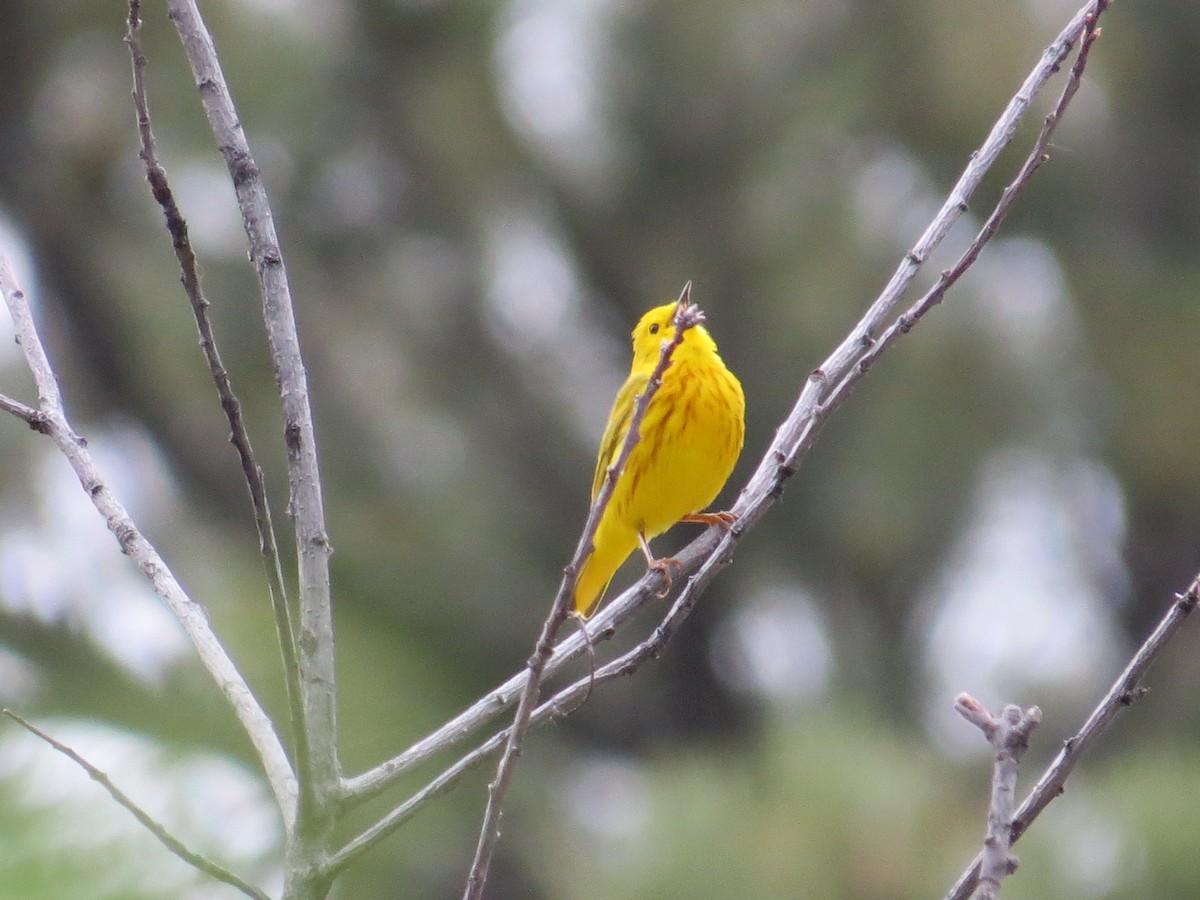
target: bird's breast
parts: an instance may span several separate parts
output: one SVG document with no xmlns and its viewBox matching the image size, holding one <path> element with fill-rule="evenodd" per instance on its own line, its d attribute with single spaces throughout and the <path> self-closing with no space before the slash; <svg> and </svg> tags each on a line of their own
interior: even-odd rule
<svg viewBox="0 0 1200 900">
<path fill-rule="evenodd" d="M 614 500 L 622 519 L 631 527 L 652 536 L 661 533 L 684 516 L 701 510 L 713 502 L 731 473 L 740 452 L 744 431 L 744 401 L 741 386 L 718 358 L 711 360 L 682 360 L 673 364 L 666 372 L 642 423 L 641 439 L 631 455 Z"/>
</svg>

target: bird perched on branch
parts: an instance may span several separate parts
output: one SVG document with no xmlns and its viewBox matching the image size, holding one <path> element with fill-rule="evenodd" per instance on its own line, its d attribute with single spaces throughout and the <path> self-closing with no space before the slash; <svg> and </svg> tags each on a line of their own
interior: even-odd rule
<svg viewBox="0 0 1200 900">
<path fill-rule="evenodd" d="M 655 559 L 647 542 L 682 520 L 728 527 L 736 520 L 730 512 L 702 513 L 723 488 L 740 454 L 744 437 L 744 397 L 741 385 L 719 356 L 716 344 L 702 323 L 684 328 L 657 391 L 653 394 L 639 429 L 640 439 L 630 454 L 595 531 L 592 553 L 584 560 L 576 585 L 574 611 L 585 618 L 595 611 L 614 573 L 639 545 L 650 568 L 663 572 L 669 589 L 672 559 Z M 690 282 L 680 300 L 649 310 L 632 332 L 633 359 L 630 374 L 616 396 L 600 445 L 591 494 L 594 503 L 608 472 L 620 453 L 633 418 L 637 399 L 645 390 L 658 363 L 665 342 L 673 342 L 680 319 L 675 316 L 679 307 L 703 320 L 703 316 L 690 302 Z"/>
</svg>

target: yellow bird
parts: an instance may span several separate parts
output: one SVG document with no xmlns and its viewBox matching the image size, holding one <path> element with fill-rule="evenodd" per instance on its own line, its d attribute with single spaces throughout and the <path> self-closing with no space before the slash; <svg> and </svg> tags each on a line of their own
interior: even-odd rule
<svg viewBox="0 0 1200 900">
<path fill-rule="evenodd" d="M 575 587 L 575 612 L 586 618 L 594 612 L 615 572 L 639 544 L 651 568 L 663 572 L 669 585 L 671 559 L 655 560 L 647 543 L 681 520 L 729 527 L 736 519 L 729 513 L 701 513 L 717 496 L 730 475 L 739 456 L 744 440 L 744 395 L 740 383 L 720 358 L 715 342 L 702 324 L 686 329 L 640 426 L 641 438 L 632 451 L 597 528 L 592 552 L 584 561 Z M 593 502 L 625 440 L 637 397 L 643 392 L 659 360 L 663 342 L 674 339 L 675 301 L 647 311 L 632 333 L 633 360 L 630 375 L 617 394 L 600 444 L 591 493 Z"/>
</svg>

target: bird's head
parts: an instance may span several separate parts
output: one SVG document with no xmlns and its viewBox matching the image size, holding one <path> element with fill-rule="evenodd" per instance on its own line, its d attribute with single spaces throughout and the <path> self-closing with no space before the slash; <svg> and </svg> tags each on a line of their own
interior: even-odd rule
<svg viewBox="0 0 1200 900">
<path fill-rule="evenodd" d="M 675 316 L 678 304 L 673 301 L 652 309 L 643 315 L 632 333 L 633 357 L 633 368 L 652 370 L 658 362 L 664 341 L 672 341 L 676 335 Z M 716 345 L 703 324 L 697 324 L 685 330 L 680 344 L 673 352 L 672 360 L 684 359 L 694 354 L 716 353 Z"/>
</svg>

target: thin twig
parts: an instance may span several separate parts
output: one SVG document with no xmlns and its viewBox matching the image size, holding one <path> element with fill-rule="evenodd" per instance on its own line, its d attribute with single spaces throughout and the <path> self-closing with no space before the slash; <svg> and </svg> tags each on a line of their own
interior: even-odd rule
<svg viewBox="0 0 1200 900">
<path fill-rule="evenodd" d="M 311 417 L 283 264 L 261 181 L 240 128 L 208 35 L 191 0 L 169 0 L 169 7 L 195 75 L 211 124 L 237 190 L 263 292 L 264 307 L 285 413 L 292 514 L 296 517 L 298 550 L 301 560 L 301 650 L 306 676 L 304 702 L 313 743 L 315 784 L 319 793 L 335 796 L 347 786 L 338 775 L 333 685 L 333 649 L 328 600 L 328 555 Z M 700 568 L 660 626 L 641 646 L 646 652 L 635 658 L 627 654 L 614 662 L 635 668 L 662 648 L 706 581 L 727 559 L 735 541 L 758 520 L 781 493 L 819 423 L 831 409 L 829 401 L 854 370 L 860 375 L 891 341 L 876 340 L 920 267 L 966 208 L 966 202 L 1011 135 L 1034 95 L 1057 69 L 1083 28 L 1079 15 L 1049 48 L 968 166 L 943 207 L 857 327 L 827 361 L 807 381 L 796 404 L 737 504 L 747 515 L 727 534 L 706 533 L 681 554 L 685 573 Z M 153 580 L 161 576 L 173 579 L 159 559 L 142 554 L 141 537 L 123 517 L 104 515 L 123 546 Z M 103 513 L 111 499 L 103 482 L 78 466 L 75 470 Z M 654 577 L 648 576 L 618 600 L 623 606 L 611 618 L 642 603 Z M 63 419 L 47 418 L 46 431 L 59 443 L 82 444 Z M 287 805 L 277 783 L 278 763 L 260 747 L 271 783 L 286 811 Z M 217 677 L 243 721 L 254 716 L 245 712 L 229 683 Z M 39 395 L 53 390 L 52 407 L 62 411 L 56 383 L 38 381 Z M 605 666 L 596 672 L 596 682 L 633 670 Z M 534 676 L 521 681 L 523 697 L 538 694 Z M 247 688 L 248 703 L 259 712 L 277 746 L 278 740 Z M 519 714 L 504 741 L 519 740 Z M 913 323 L 902 318 L 893 323 L 897 337 Z M 525 724 L 533 721 L 545 704 L 526 713 Z M 513 701 L 502 697 L 492 716 Z M 370 791 L 381 789 L 382 778 L 370 781 Z M 262 734 L 246 725 L 257 746 Z M 189 632 L 199 627 L 180 614 Z M 281 745 L 277 754 L 290 775 Z M 394 777 L 399 767 L 388 769 L 386 779 Z M 547 639 L 543 651 L 548 658 L 552 649 Z M 200 649 L 207 666 L 215 665 Z M 454 744 L 450 740 L 429 752 Z"/>
<path fill-rule="evenodd" d="M 227 86 L 211 37 L 194 0 L 168 0 L 167 7 L 191 68 L 209 124 L 232 180 L 249 242 L 249 252 L 258 277 L 264 317 L 283 413 L 289 477 L 289 514 L 294 518 L 299 572 L 299 655 L 310 768 L 301 770 L 301 817 L 312 824 L 314 834 L 333 813 L 341 779 L 337 748 L 336 683 L 329 563 L 332 550 L 327 533 L 311 404 L 285 267 L 267 194 Z"/>
<path fill-rule="evenodd" d="M 1047 46 L 1037 64 L 1011 99 L 981 146 L 972 154 L 966 167 L 934 218 L 900 263 L 882 292 L 850 334 L 826 361 L 812 373 L 789 417 L 777 432 L 775 448 L 792 441 L 793 433 L 819 404 L 817 399 L 829 384 L 837 381 L 858 362 L 864 349 L 871 346 L 923 265 L 968 207 L 968 202 L 989 169 L 1014 136 L 1018 125 L 1035 96 L 1059 68 L 1084 29 L 1090 4 L 1079 11 L 1057 37 Z M 771 462 L 765 459 L 751 483 L 772 481 Z"/>
<path fill-rule="evenodd" d="M 740 517 L 733 530 L 737 534 L 748 532 L 775 502 L 815 438 L 818 426 L 870 366 L 936 302 L 951 284 L 940 284 L 880 333 L 917 272 L 967 206 L 973 192 L 1011 138 L 1032 100 L 1058 69 L 1085 29 L 1093 4 L 1082 7 L 1046 49 L 967 166 L 930 225 L 902 261 L 884 289 L 843 342 L 808 378 L 791 412 L 776 430 L 775 438 L 732 509 Z M 377 795 L 412 768 L 436 754 L 467 740 L 473 732 L 496 717 L 514 703 L 528 675 L 522 671 L 396 757 L 344 782 L 343 793 L 349 802 L 360 802 Z M 604 606 L 591 622 L 592 641 L 601 641 L 649 600 L 651 579 L 647 577 Z M 693 571 L 719 549 L 721 537 L 709 529 L 676 555 L 683 575 Z M 577 633 L 563 640 L 547 666 L 548 673 L 566 664 L 583 650 L 583 642 Z M 1016 190 L 1001 197 L 999 217 L 995 212 L 977 239 L 981 248 L 1018 194 Z M 979 249 L 967 253 L 951 271 L 961 275 L 972 262 Z"/>
<path fill-rule="evenodd" d="M 337 874 L 369 849 L 407 822 L 429 802 L 453 788 L 462 777 L 503 749 L 511 731 L 510 726 L 495 733 L 477 747 L 462 757 L 389 813 L 346 844 L 329 860 L 329 874 Z M 653 637 L 617 659 L 598 668 L 558 692 L 538 706 L 530 716 L 529 727 L 537 726 L 552 718 L 559 718 L 574 711 L 588 694 L 601 685 L 636 670 L 638 664 L 654 654 L 648 646 Z"/>
<path fill-rule="evenodd" d="M 1179 594 L 1151 634 L 1145 640 L 1077 733 L 1066 741 L 1061 751 L 1049 765 L 1013 816 L 1010 840 L 1015 843 L 1050 802 L 1062 793 L 1067 779 L 1079 760 L 1117 714 L 1145 695 L 1147 689 L 1140 685 L 1149 669 L 1200 601 L 1200 573 L 1198 573 L 1185 593 Z M 946 895 L 944 900 L 967 900 L 977 884 L 982 857 L 978 855 Z"/>
<path fill-rule="evenodd" d="M 658 657 L 695 605 L 697 597 L 718 570 L 729 562 L 739 537 L 736 528 L 719 534 L 717 540 L 657 628 L 635 647 L 553 695 L 536 709 L 529 719 L 531 727 L 573 711 L 586 693 L 611 681 L 635 673 L 645 661 Z M 1049 782 L 1050 772 L 1043 776 L 1031 799 L 1042 789 L 1045 798 L 1035 808 L 1028 799 L 1014 818 L 1014 838 L 1059 790 L 1074 761 L 1069 752 L 1082 752 L 1090 741 L 1096 727 L 1102 728 L 1115 713 L 1142 696 L 1137 684 L 1153 657 L 1162 649 L 1200 598 L 1200 573 L 1186 595 L 1182 595 L 1113 688 L 1102 707 L 1106 710 L 1104 721 L 1094 724 L 1100 712 L 1099 708 L 1079 734 L 1066 744 L 1064 768 L 1054 773 L 1061 777 Z M 329 864 L 335 874 L 414 816 L 427 802 L 449 791 L 462 777 L 501 749 L 509 733 L 507 728 L 493 735 L 433 779 L 428 784 L 334 854 Z M 946 900 L 966 900 L 974 886 L 973 873 L 966 891 L 950 895 Z M 635 596 L 639 592 L 631 588 L 619 601 Z M 649 584 L 641 589 L 648 596 L 653 593 Z"/>
<path fill-rule="evenodd" d="M 42 428 L 70 463 L 84 490 L 119 543 L 123 553 L 130 557 L 180 622 L 207 670 L 224 694 L 254 746 L 285 820 L 293 818 L 296 804 L 296 778 L 272 722 L 212 630 L 205 609 L 189 597 L 152 544 L 145 538 L 99 471 L 83 439 L 72 428 L 64 410 L 59 385 L 40 338 L 27 299 L 15 277 L 6 255 L 0 250 L 0 288 L 12 316 L 19 343 L 37 387 Z"/>
<path fill-rule="evenodd" d="M 262 469 L 256 461 L 238 398 L 219 352 L 208 311 L 210 304 L 201 287 L 196 257 L 190 241 L 188 225 L 177 205 L 164 168 L 158 161 L 143 73 L 147 62 L 140 39 L 140 0 L 130 0 L 126 38 L 132 61 L 133 95 L 141 144 L 140 156 L 145 163 L 146 175 L 153 196 L 162 209 L 180 267 L 182 284 L 189 300 L 200 336 L 200 343 L 230 428 L 230 440 L 237 452 L 251 501 L 283 663 L 299 771 L 307 771 L 309 756 L 305 712 L 301 697 L 299 667 L 285 581 Z M 284 825 L 289 831 L 295 823 L 289 820 Z"/>
<path fill-rule="evenodd" d="M 478 843 L 464 891 L 464 900 L 479 900 L 485 887 L 490 863 L 500 836 L 500 821 L 506 796 L 530 719 L 539 698 L 543 671 L 554 650 L 554 639 L 567 614 L 581 566 L 592 551 L 594 535 L 632 452 L 640 439 L 640 429 L 648 408 L 671 361 L 672 353 L 683 341 L 686 331 L 704 321 L 703 312 L 690 301 L 691 285 L 690 280 L 684 287 L 677 301 L 673 319 L 674 333 L 671 341 L 663 341 L 658 361 L 645 387 L 635 402 L 627 433 L 616 458 L 608 468 L 600 490 L 591 506 L 582 534 L 572 559 L 565 569 L 560 587 L 526 666 L 528 676 L 523 686 L 512 725 L 493 781 L 489 784 L 488 797 Z"/>
<path fill-rule="evenodd" d="M 960 694 L 955 701 L 955 710 L 981 730 L 995 750 L 992 787 L 979 883 L 971 900 L 999 900 L 1001 880 L 1016 871 L 1019 862 L 1010 854 L 1012 821 L 1019 762 L 1028 747 L 1029 735 L 1041 720 L 1041 710 L 1035 706 L 1023 711 L 1016 705 L 1007 705 L 1000 716 L 995 716 L 978 701 L 966 694 Z"/>
<path fill-rule="evenodd" d="M 473 733 L 516 703 L 529 677 L 528 669 L 523 669 L 462 712 L 397 756 L 360 775 L 344 780 L 343 795 L 348 802 L 360 803 L 377 796 L 404 774 L 433 756 L 465 740 Z M 654 593 L 651 586 L 657 583 L 658 575 L 648 570 L 643 578 L 601 608 L 586 624 L 558 643 L 543 672 L 543 679 L 555 673 L 585 652 L 588 646 L 608 640 L 614 635 L 618 626 L 630 618 Z"/>
<path fill-rule="evenodd" d="M 647 637 L 621 655 L 560 690 L 537 707 L 529 718 L 529 727 L 573 713 L 592 691 L 609 682 L 633 674 L 644 663 L 659 656 L 670 639 L 694 608 L 698 597 L 718 571 L 729 563 L 738 537 L 731 531 L 721 531 L 716 551 L 709 554 L 694 575 L 690 576 L 659 625 Z M 406 822 L 431 800 L 449 790 L 466 774 L 504 747 L 511 732 L 511 726 L 496 733 L 441 773 L 421 789 L 351 841 L 330 859 L 331 872 L 336 873 Z M 654 581 L 646 578 L 645 594 L 652 597 Z"/>
<path fill-rule="evenodd" d="M 45 418 L 39 411 L 4 395 L 0 394 L 0 411 L 9 413 L 25 421 L 32 429 L 41 433 L 47 433 Z"/>
<path fill-rule="evenodd" d="M 883 337 L 877 337 L 922 265 L 966 209 L 968 201 L 988 169 L 1011 140 L 1020 121 L 1035 95 L 1057 71 L 1088 24 L 1094 4 L 1090 3 L 1081 8 L 1045 51 L 978 149 L 925 232 L 904 257 L 885 288 L 841 345 L 811 374 L 789 416 L 777 430 L 774 442 L 733 509 L 742 528 L 750 528 L 767 507 L 754 501 L 764 493 L 779 492 L 795 470 L 801 455 L 808 449 L 815 435 L 815 427 L 832 409 L 831 399 L 840 398 L 897 336 L 910 330 L 914 321 L 904 315 L 897 317 Z M 963 272 L 973 261 L 973 257 L 964 261 Z"/>
<path fill-rule="evenodd" d="M 1049 158 L 1048 151 L 1052 137 L 1077 91 L 1095 40 L 1099 35 L 1095 17 L 1109 5 L 1108 0 L 1100 0 L 1095 15 L 1086 15 L 1083 40 L 1067 81 L 1053 111 L 1047 115 L 1031 150 L 1013 180 L 1003 191 L 993 210 L 966 249 L 950 269 L 943 271 L 935 284 L 886 328 L 881 335 L 864 350 L 856 364 L 845 373 L 821 400 L 813 415 L 813 427 L 848 397 L 850 391 L 876 361 L 901 335 L 906 333 L 935 306 L 941 302 L 945 294 L 975 262 L 985 246 L 995 235 L 1020 194 L 1028 185 L 1033 175 Z M 816 436 L 811 426 L 793 452 L 797 454 L 806 449 Z M 784 460 L 785 466 L 795 466 L 793 457 Z"/>
<path fill-rule="evenodd" d="M 3 714 L 75 762 L 95 781 L 102 786 L 117 803 L 126 809 L 172 853 L 198 870 L 237 889 L 248 896 L 260 900 L 270 900 L 269 896 L 221 865 L 199 853 L 190 849 L 147 813 L 114 784 L 108 775 L 96 767 L 70 747 L 57 740 L 16 713 L 8 709 L 2 709 Z"/>
</svg>

